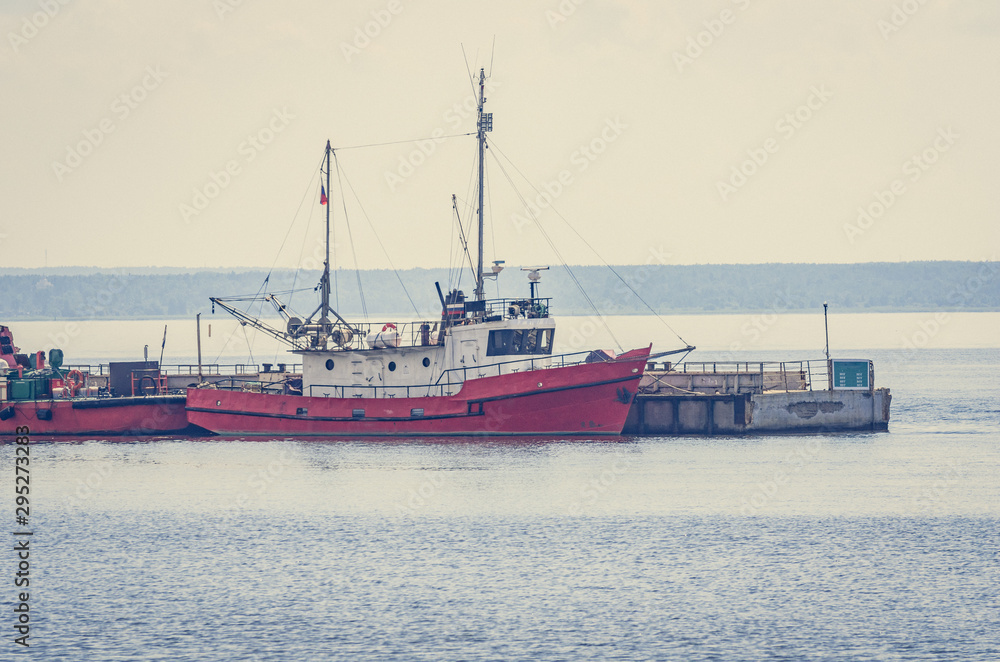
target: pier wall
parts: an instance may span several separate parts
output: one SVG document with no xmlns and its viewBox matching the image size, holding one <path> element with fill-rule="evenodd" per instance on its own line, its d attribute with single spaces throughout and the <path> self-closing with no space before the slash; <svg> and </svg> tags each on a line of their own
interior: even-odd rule
<svg viewBox="0 0 1000 662">
<path fill-rule="evenodd" d="M 846 390 L 716 394 L 671 394 L 662 392 L 636 395 L 622 434 L 675 435 L 722 435 L 768 433 L 835 432 L 858 430 L 887 430 L 891 395 L 886 387 L 870 391 L 852 391 Z"/>
<path fill-rule="evenodd" d="M 888 427 L 890 396 L 889 388 L 879 388 L 872 391 L 841 391 L 777 392 L 753 396 L 753 419 L 749 426 L 752 431 L 763 432 L 831 431 L 854 430 L 884 430 Z"/>
</svg>

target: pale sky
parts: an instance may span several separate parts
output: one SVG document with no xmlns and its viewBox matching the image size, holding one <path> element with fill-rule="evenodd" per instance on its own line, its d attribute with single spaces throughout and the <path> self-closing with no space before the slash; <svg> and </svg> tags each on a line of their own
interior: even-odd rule
<svg viewBox="0 0 1000 662">
<path fill-rule="evenodd" d="M 122 0 L 11 0 L 0 2 L 0 123 L 4 134 L 0 181 L 0 266 L 180 266 L 184 267 L 309 266 L 321 237 L 318 167 L 328 137 L 336 148 L 474 131 L 474 114 L 462 109 L 471 94 L 462 45 L 472 67 L 493 69 L 486 110 L 494 112 L 494 153 L 529 198 L 536 198 L 519 175 L 554 193 L 552 204 L 609 263 L 844 262 L 995 258 L 999 242 L 996 167 L 1000 146 L 1000 4 L 981 0 L 864 0 L 833 2 L 734 0 L 659 2 L 633 0 L 288 2 L 249 0 L 126 2 Z M 447 267 L 454 243 L 451 194 L 469 201 L 475 141 L 468 136 L 425 145 L 401 144 L 339 152 L 340 163 L 396 267 Z M 515 265 L 560 262 L 524 214 L 497 161 L 489 158 L 488 255 Z M 570 265 L 601 261 L 549 210 L 541 210 L 540 221 Z M 361 267 L 384 268 L 388 263 L 350 193 L 349 220 Z M 336 182 L 333 211 L 340 258 L 350 256 Z"/>
</svg>

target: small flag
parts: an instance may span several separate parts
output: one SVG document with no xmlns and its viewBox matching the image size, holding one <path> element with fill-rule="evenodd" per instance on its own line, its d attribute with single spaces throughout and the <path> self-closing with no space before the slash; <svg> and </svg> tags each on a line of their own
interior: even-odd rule
<svg viewBox="0 0 1000 662">
<path fill-rule="evenodd" d="M 321 185 L 321 191 L 320 204 L 322 205 L 326 205 L 328 201 L 327 195 L 325 191 L 325 189 L 323 185 Z"/>
</svg>

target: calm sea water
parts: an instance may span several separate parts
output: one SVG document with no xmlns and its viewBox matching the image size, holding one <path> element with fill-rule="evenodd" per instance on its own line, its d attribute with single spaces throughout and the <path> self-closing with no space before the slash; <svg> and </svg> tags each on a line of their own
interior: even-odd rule
<svg viewBox="0 0 1000 662">
<path fill-rule="evenodd" d="M 27 660 L 997 660 L 1000 653 L 1000 349 L 850 350 L 849 355 L 876 360 L 876 381 L 894 390 L 889 433 L 800 436 L 628 438 L 617 441 L 547 440 L 254 441 L 198 439 L 36 441 L 32 447 L 31 646 Z M 0 655 L 13 657 L 13 581 L 5 580 Z M 0 464 L 3 510 L 13 516 L 13 452 L 6 444 Z M 816 358 L 815 351 L 771 355 L 763 348 L 734 358 Z M 0 560 L 8 579 L 16 569 L 10 543 Z"/>
</svg>

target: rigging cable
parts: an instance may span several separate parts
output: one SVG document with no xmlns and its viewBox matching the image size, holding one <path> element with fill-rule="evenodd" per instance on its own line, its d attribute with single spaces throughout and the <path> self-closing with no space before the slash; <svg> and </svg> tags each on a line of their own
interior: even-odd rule
<svg viewBox="0 0 1000 662">
<path fill-rule="evenodd" d="M 473 166 L 469 171 L 469 178 L 467 188 L 466 198 L 462 199 L 469 217 L 468 225 L 465 231 L 466 236 L 471 235 L 471 228 L 473 220 L 476 216 L 476 208 L 474 202 L 467 202 L 466 200 L 472 200 L 478 184 L 477 171 L 478 156 L 474 151 L 472 160 Z M 458 272 L 456 282 L 453 289 L 457 289 L 461 286 L 462 275 L 461 266 Z"/>
<path fill-rule="evenodd" d="M 401 140 L 379 143 L 374 143 L 331 148 L 334 154 L 339 151 L 391 145 L 413 143 L 429 140 L 438 141 L 451 138 L 468 136 L 472 135 L 476 135 L 476 132 L 469 132 L 471 133 L 454 134 L 443 136 L 434 136 L 423 138 Z"/>
<path fill-rule="evenodd" d="M 489 174 L 487 170 L 486 174 L 487 182 L 487 196 L 490 213 L 491 246 L 493 254 L 493 261 L 495 266 L 497 260 L 497 250 L 495 232 L 495 227 L 492 205 L 491 190 L 488 183 Z M 498 276 L 493 278 L 497 292 L 497 299 L 501 298 L 499 280 Z M 491 59 L 491 68 L 492 66 L 492 57 Z"/>
<path fill-rule="evenodd" d="M 244 336 L 247 343 L 250 361 L 252 365 L 256 363 L 253 358 L 252 347 L 249 338 L 246 331 L 246 327 L 244 324 L 243 328 Z"/>
<path fill-rule="evenodd" d="M 660 322 L 686 345 L 689 345 L 650 305 L 600 254 L 569 222 L 566 218 L 562 216 L 550 202 L 549 207 L 570 229 L 598 258 L 635 296 Z M 491 141 L 492 145 L 513 167 L 536 193 L 542 195 L 541 191 L 531 183 L 528 179 L 506 155 Z M 535 223 L 541 229 L 540 223 L 530 212 L 526 202 L 521 198 Z"/>
<path fill-rule="evenodd" d="M 363 215 L 385 256 L 403 291 L 418 317 L 420 313 L 413 299 L 407 289 L 398 271 L 395 267 L 387 251 L 357 194 L 353 186 L 345 173 L 343 173 L 339 161 L 336 157 L 336 151 L 334 151 L 334 157 L 337 164 L 338 180 L 338 184 L 342 176 L 350 189 Z M 354 250 L 353 238 L 351 241 L 352 251 Z M 346 216 L 346 200 L 345 202 L 345 218 Z M 360 287 L 360 271 L 359 273 L 359 289 Z M 350 227 L 348 223 L 348 230 L 350 234 Z M 357 261 L 355 252 L 355 263 Z M 365 311 L 366 317 L 367 320 L 367 311 Z"/>
<path fill-rule="evenodd" d="M 554 243 L 528 206 L 527 202 L 517 189 L 512 179 L 501 162 L 497 159 L 498 166 L 507 179 L 518 198 L 519 198 L 540 232 L 571 278 L 599 320 L 621 351 L 625 350 L 612 331 L 610 326 L 563 257 Z"/>
<path fill-rule="evenodd" d="M 459 230 L 460 236 L 461 248 L 468 260 L 470 269 L 474 277 L 475 275 L 475 269 L 471 255 L 468 248 L 468 240 L 462 225 L 461 217 L 458 211 L 457 204 L 457 197 L 453 208 L 455 220 Z"/>
<path fill-rule="evenodd" d="M 253 301 L 260 297 L 261 293 L 269 283 L 269 279 L 273 272 L 275 266 L 295 224 L 295 220 L 301 210 L 303 205 L 308 197 L 311 186 L 311 180 L 310 183 L 306 188 L 301 199 L 298 207 L 293 215 L 291 224 L 289 223 L 288 228 L 277 251 L 270 267 L 256 294 L 252 298 L 242 299 L 246 301 Z M 261 300 L 261 305 L 257 316 L 260 317 L 263 307 L 263 300 Z M 256 326 L 254 332 L 254 340 L 256 337 Z M 221 357 L 221 350 L 219 356 L 216 361 Z M 244 326 L 244 333 L 246 336 L 246 331 Z M 246 311 L 249 312 L 249 305 Z M 225 351 L 225 344 L 222 350 Z M 289 291 L 294 293 L 294 289 Z M 294 279 L 292 288 L 294 288 Z M 298 271 L 296 269 L 296 277 Z M 275 357 L 278 357 L 276 352 Z M 319 165 L 321 166 L 322 160 Z"/>
<path fill-rule="evenodd" d="M 334 151 L 334 158 L 337 165 L 337 174 L 338 186 L 341 192 L 341 197 L 345 215 L 345 224 L 347 229 L 349 241 L 354 261 L 355 271 L 362 311 L 365 318 L 366 322 L 370 321 L 366 305 L 366 301 L 364 296 L 361 275 L 356 253 L 356 247 L 353 241 L 353 236 L 346 208 L 346 197 L 344 194 L 343 183 L 341 180 L 341 170 L 339 162 Z"/>
<path fill-rule="evenodd" d="M 471 71 L 466 53 L 465 54 L 464 44 L 461 44 L 461 49 L 463 54 L 463 58 L 466 66 L 470 84 L 472 88 L 473 96 L 478 102 L 478 94 L 476 90 L 474 79 Z"/>
</svg>

